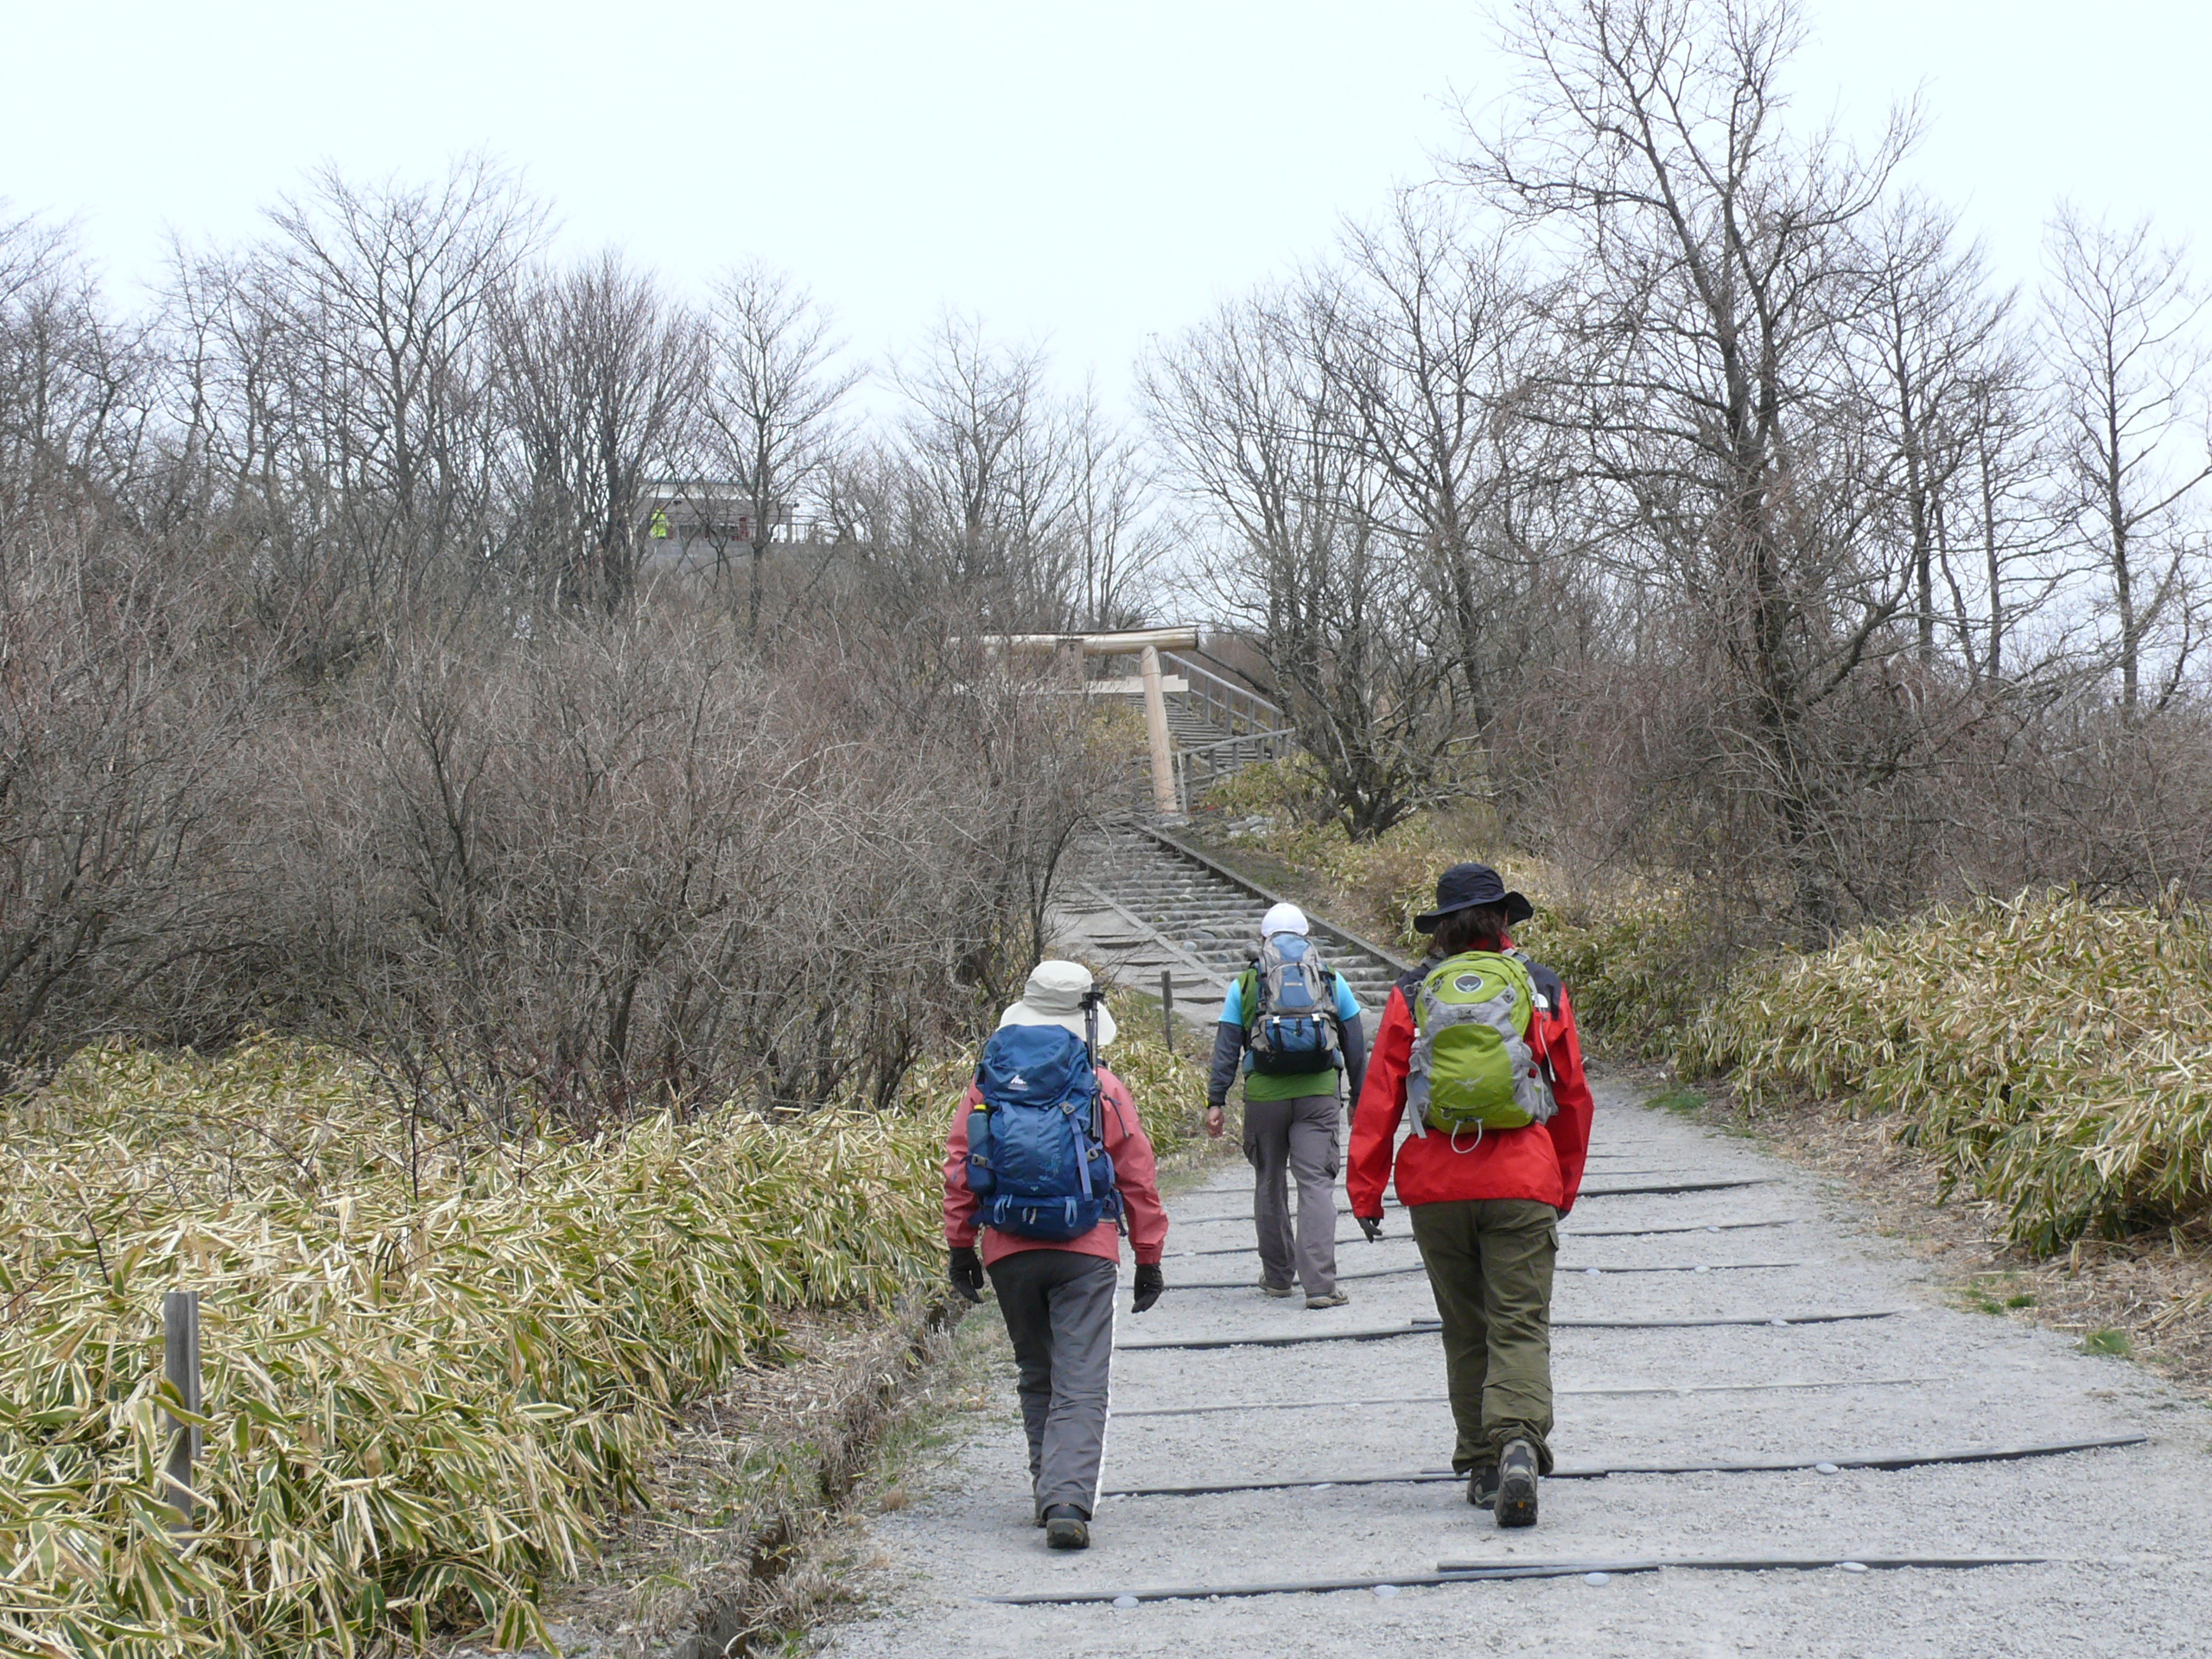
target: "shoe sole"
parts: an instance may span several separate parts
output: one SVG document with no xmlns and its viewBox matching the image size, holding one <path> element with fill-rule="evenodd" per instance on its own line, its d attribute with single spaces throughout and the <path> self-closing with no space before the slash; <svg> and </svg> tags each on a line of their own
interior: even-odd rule
<svg viewBox="0 0 2212 1659">
<path fill-rule="evenodd" d="M 1047 1522 L 1046 1528 L 1047 1546 L 1055 1549 L 1087 1549 L 1089 1541 L 1086 1522 L 1065 1519 L 1056 1519 Z"/>
<path fill-rule="evenodd" d="M 1309 1311 L 1323 1310 L 1348 1305 L 1350 1297 L 1309 1299 L 1306 1306 Z"/>
<path fill-rule="evenodd" d="M 1534 1477 L 1516 1473 L 1506 1475 L 1502 1480 L 1494 1507 L 1497 1524 L 1500 1529 L 1527 1528 L 1536 1524 L 1538 1515 L 1538 1484 Z"/>
</svg>

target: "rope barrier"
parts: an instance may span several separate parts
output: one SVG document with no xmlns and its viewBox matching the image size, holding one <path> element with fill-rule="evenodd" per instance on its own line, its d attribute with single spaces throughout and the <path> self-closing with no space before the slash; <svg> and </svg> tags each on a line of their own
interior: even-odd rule
<svg viewBox="0 0 2212 1659">
<path fill-rule="evenodd" d="M 1620 1186 L 1584 1187 L 1577 1200 L 1607 1197 L 1679 1194 L 1734 1189 L 1770 1183 L 1770 1178 L 1749 1177 Z M 1251 1211 L 1233 1214 L 1170 1217 L 1171 1224 L 1194 1225 L 1240 1222 L 1249 1224 L 1255 1220 Z M 1344 1216 L 1353 1213 L 1347 1205 L 1335 1205 L 1335 1213 Z"/>
<path fill-rule="evenodd" d="M 1802 1224 L 1799 1217 L 1781 1218 L 1714 1224 L 1691 1224 L 1646 1228 L 1599 1230 L 1562 1230 L 1561 1237 L 1634 1237 L 1703 1232 L 1711 1233 Z M 1212 1255 L 1251 1254 L 1255 1247 L 1249 1243 L 1165 1252 L 1166 1259 Z M 1413 1243 L 1410 1233 L 1385 1234 L 1376 1243 Z M 1355 1233 L 1334 1240 L 1338 1246 L 1367 1243 L 1362 1234 Z"/>
<path fill-rule="evenodd" d="M 1602 1387 L 1556 1387 L 1553 1391 L 1557 1397 L 1638 1396 L 1643 1395 L 1688 1396 L 1700 1394 L 1804 1390 L 1872 1387 L 1931 1385 L 1942 1379 L 1922 1377 L 1899 1377 L 1747 1383 L 1689 1385 L 1646 1385 Z M 1253 1412 L 1364 1408 L 1386 1405 L 1449 1403 L 1447 1395 L 1436 1394 L 1343 1401 L 1261 1402 L 1111 1411 L 1115 1420 Z"/>
<path fill-rule="evenodd" d="M 1823 1264 L 1808 1261 L 1649 1266 L 1558 1266 L 1554 1271 L 1560 1275 L 1577 1276 L 1669 1273 L 1694 1274 L 1746 1270 L 1778 1270 L 1800 1268 Z M 1424 1266 L 1417 1262 L 1406 1266 L 1339 1272 L 1336 1276 L 1338 1282 L 1392 1276 L 1408 1276 L 1426 1272 Z M 1177 1290 L 1224 1290 L 1255 1288 L 1255 1282 L 1249 1278 L 1226 1281 L 1179 1280 L 1168 1287 Z"/>
<path fill-rule="evenodd" d="M 1861 1558 L 1794 1557 L 1733 1560 L 1638 1558 L 1628 1560 L 1470 1564 L 1427 1573 L 1223 1586 L 1198 1586 L 1150 1589 L 1046 1592 L 977 1599 L 994 1605 L 1025 1606 L 1103 1605 L 1127 1607 L 1151 1602 L 1251 1598 L 1282 1594 L 1318 1594 L 1363 1590 L 1371 1592 L 1522 1580 L 1581 1577 L 1597 1583 L 1615 1576 L 1674 1570 L 1718 1572 L 1809 1571 L 1827 1569 L 1895 1570 L 1962 1570 L 2044 1564 L 2049 1558 L 2028 1556 L 1869 1556 Z"/>
<path fill-rule="evenodd" d="M 1280 1347 L 1321 1342 L 1372 1341 L 1440 1332 L 1440 1321 L 1416 1319 L 1402 1326 L 1370 1327 L 1348 1331 L 1128 1341 L 1115 1344 L 1117 1351 L 1155 1351 L 1174 1350 L 1212 1350 L 1238 1347 Z M 1551 1329 L 1658 1330 L 1738 1326 L 1791 1326 L 1894 1318 L 1902 1309 L 1802 1313 L 1784 1316 L 1727 1316 L 1650 1319 L 1586 1318 L 1551 1319 Z"/>
<path fill-rule="evenodd" d="M 1802 1217 L 1779 1218 L 1713 1224 L 1694 1224 L 1655 1227 L 1600 1230 L 1562 1229 L 1561 1237 L 1636 1237 L 1698 1232 L 1710 1233 L 1802 1224 Z"/>
<path fill-rule="evenodd" d="M 1847 1455 L 1727 1462 L 1708 1461 L 1678 1464 L 1625 1464 L 1605 1465 L 1558 1465 L 1547 1478 L 1554 1480 L 1598 1479 L 1634 1475 L 1672 1476 L 1859 1470 L 1890 1471 L 1936 1465 L 2024 1460 L 2096 1450 L 2126 1448 L 2148 1444 L 2148 1435 L 2135 1434 L 2001 1448 L 1969 1448 L 1937 1453 Z M 1122 1498 L 1209 1496 L 1281 1490 L 1321 1490 L 1337 1487 L 1459 1483 L 1466 1477 L 1450 1471 L 1419 1471 L 1372 1475 L 1340 1475 L 1312 1478 L 1272 1478 L 1249 1481 L 1122 1488 L 1102 1491 L 1101 1497 Z"/>
</svg>

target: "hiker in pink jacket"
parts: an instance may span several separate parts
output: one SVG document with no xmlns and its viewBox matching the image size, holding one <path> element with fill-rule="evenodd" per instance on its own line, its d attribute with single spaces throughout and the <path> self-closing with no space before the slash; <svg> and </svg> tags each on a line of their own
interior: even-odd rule
<svg viewBox="0 0 2212 1659">
<path fill-rule="evenodd" d="M 982 1087 L 973 1084 L 952 1119 L 944 1166 L 944 1217 L 952 1285 L 971 1302 L 981 1302 L 987 1274 L 997 1297 L 1019 1365 L 1018 1389 L 1027 1439 L 1035 1521 L 1053 1548 L 1086 1548 L 1103 1462 L 1114 1331 L 1113 1300 L 1121 1255 L 1121 1228 L 1110 1215 L 1070 1238 L 1044 1239 L 977 1224 L 982 1203 L 970 1184 L 970 1118 L 985 1100 Z M 1136 1263 L 1133 1313 L 1151 1307 L 1165 1288 L 1160 1262 L 1169 1224 L 1157 1191 L 1155 1157 L 1128 1090 L 1094 1055 L 1102 1144 Z M 1078 964 L 1047 960 L 1031 973 L 1022 999 L 1006 1009 L 999 1027 L 1055 1027 L 1084 1038 L 1091 975 Z M 1110 1013 L 1096 1008 L 1097 1049 L 1106 1047 L 1116 1034 Z M 988 1049 L 979 1077 L 988 1071 L 992 1058 Z"/>
</svg>

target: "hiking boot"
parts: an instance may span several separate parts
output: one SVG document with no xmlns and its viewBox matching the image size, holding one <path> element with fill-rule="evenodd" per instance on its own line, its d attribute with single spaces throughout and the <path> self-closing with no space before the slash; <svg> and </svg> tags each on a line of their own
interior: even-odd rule
<svg viewBox="0 0 2212 1659">
<path fill-rule="evenodd" d="M 1294 1287 L 1286 1286 L 1279 1287 L 1267 1282 L 1263 1280 L 1258 1286 L 1268 1297 L 1278 1299 L 1287 1299 L 1295 1294 Z"/>
<path fill-rule="evenodd" d="M 1071 1504 L 1058 1504 L 1046 1509 L 1043 1519 L 1048 1547 L 1056 1549 L 1086 1549 L 1090 1541 L 1087 1520 L 1079 1508 Z"/>
<path fill-rule="evenodd" d="M 1350 1300 L 1348 1294 L 1338 1288 L 1325 1294 L 1308 1296 L 1306 1305 L 1309 1310 L 1325 1309 L 1346 1305 Z"/>
<path fill-rule="evenodd" d="M 1497 1522 L 1500 1528 L 1522 1528 L 1535 1525 L 1538 1516 L 1538 1459 L 1535 1447 L 1526 1440 L 1516 1439 L 1508 1442 L 1500 1453 L 1494 1507 Z"/>
<path fill-rule="evenodd" d="M 1485 1510 L 1492 1509 L 1497 1497 L 1500 1483 L 1499 1465 L 1494 1462 L 1478 1463 L 1469 1471 L 1465 1500 L 1471 1506 Z"/>
</svg>

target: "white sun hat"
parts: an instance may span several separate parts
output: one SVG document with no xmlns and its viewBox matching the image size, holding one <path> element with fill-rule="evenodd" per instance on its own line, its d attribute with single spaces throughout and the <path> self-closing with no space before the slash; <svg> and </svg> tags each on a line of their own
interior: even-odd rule
<svg viewBox="0 0 2212 1659">
<path fill-rule="evenodd" d="M 1300 906 L 1286 902 L 1278 902 L 1265 913 L 1259 930 L 1262 938 L 1285 933 L 1303 937 L 1307 935 L 1309 928 L 1308 919 Z"/>
<path fill-rule="evenodd" d="M 1007 1007 L 999 1022 L 1001 1027 L 1058 1025 L 1080 1038 L 1088 1035 L 1081 999 L 1094 988 L 1093 976 L 1079 963 L 1048 959 L 1039 963 L 1028 977 L 1021 999 Z M 1102 1048 L 1114 1040 L 1118 1028 L 1110 1013 L 1102 1002 L 1097 1010 L 1097 1044 Z"/>
</svg>

